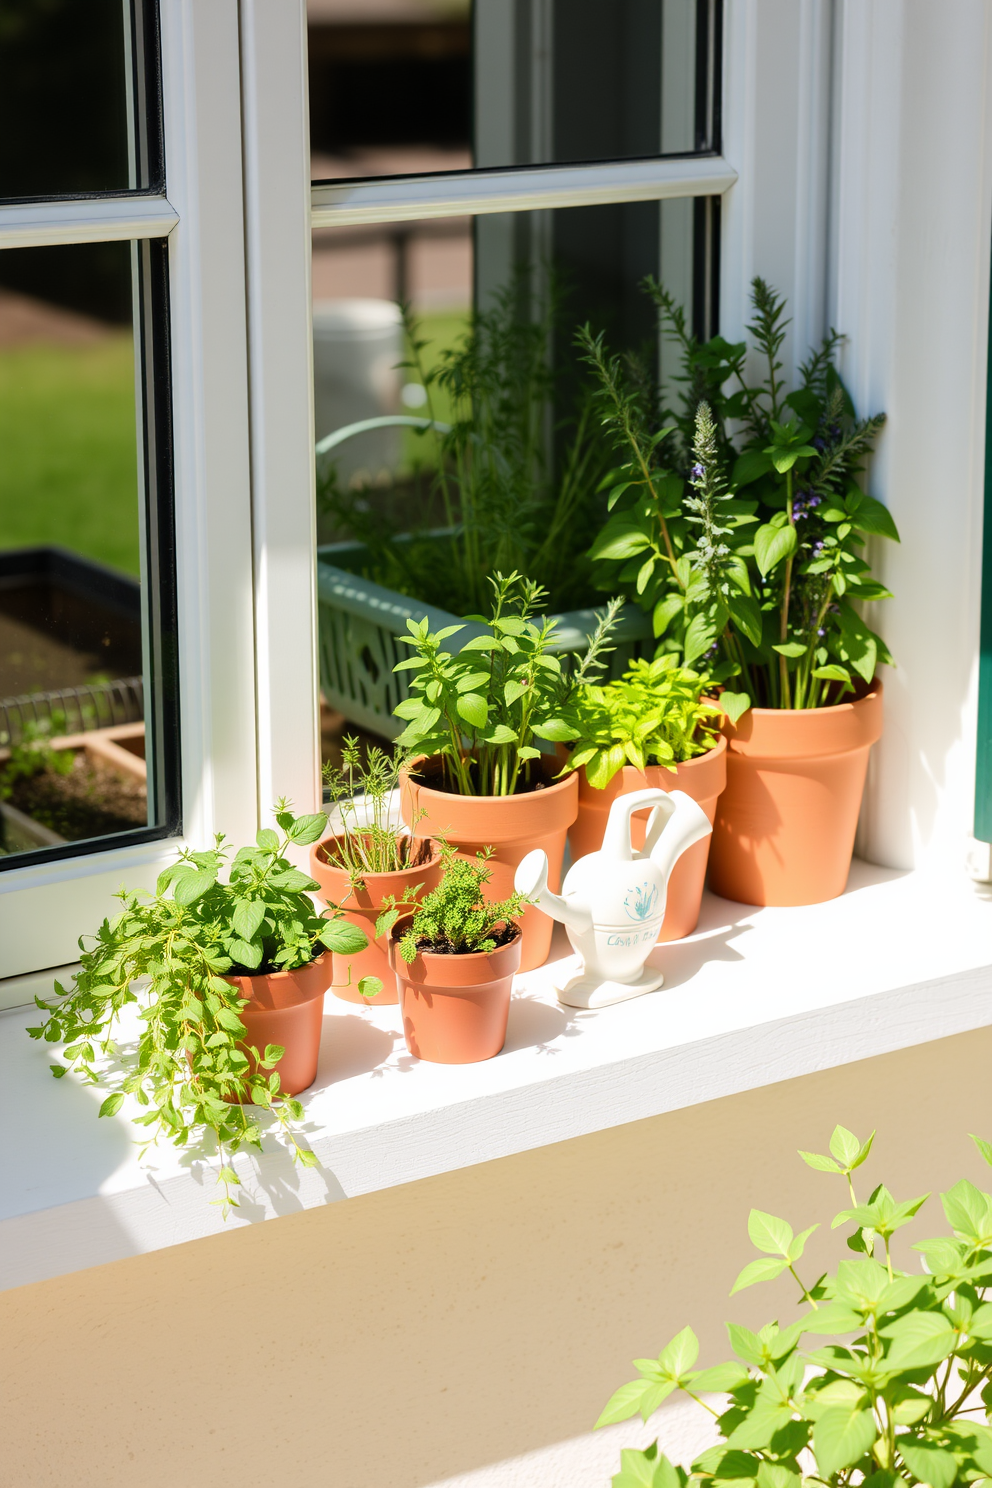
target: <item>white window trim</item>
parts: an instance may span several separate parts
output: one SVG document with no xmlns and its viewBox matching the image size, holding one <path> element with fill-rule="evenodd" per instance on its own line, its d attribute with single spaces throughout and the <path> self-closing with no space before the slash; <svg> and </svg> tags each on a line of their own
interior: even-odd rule
<svg viewBox="0 0 992 1488">
<path fill-rule="evenodd" d="M 105 197 L 94 199 L 10 204 L 0 206 L 0 249 L 127 240 L 141 240 L 168 236 L 179 221 L 178 214 L 164 195 Z"/>
</svg>

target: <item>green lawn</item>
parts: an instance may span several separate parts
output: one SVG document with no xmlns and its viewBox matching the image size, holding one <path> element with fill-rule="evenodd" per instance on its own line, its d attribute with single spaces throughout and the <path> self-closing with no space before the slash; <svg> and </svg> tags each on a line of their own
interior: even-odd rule
<svg viewBox="0 0 992 1488">
<path fill-rule="evenodd" d="M 0 350 L 0 548 L 54 543 L 137 575 L 139 554 L 133 351 L 130 336 L 116 335 L 88 346 L 38 344 Z"/>
</svg>

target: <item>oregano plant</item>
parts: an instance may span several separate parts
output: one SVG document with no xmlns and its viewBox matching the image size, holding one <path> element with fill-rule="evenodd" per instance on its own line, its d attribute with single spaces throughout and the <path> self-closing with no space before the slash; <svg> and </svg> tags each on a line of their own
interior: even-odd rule
<svg viewBox="0 0 992 1488">
<path fill-rule="evenodd" d="M 318 913 L 309 894 L 319 886 L 285 857 L 288 848 L 318 841 L 328 822 L 324 812 L 295 817 L 286 801 L 278 802 L 275 818 L 283 836 L 268 827 L 258 832 L 255 845 L 239 848 L 223 881 L 227 855 L 222 835 L 208 852 L 183 851 L 158 877 L 155 894 L 121 890 L 121 912 L 103 922 L 95 936 L 79 939 L 81 968 L 68 991 L 56 981 L 54 1001 L 35 999 L 47 1020 L 27 1030 L 32 1038 L 63 1045 L 62 1061 L 50 1065 L 56 1079 L 73 1070 L 84 1083 L 109 1088 L 98 1115 L 112 1117 L 130 1096 L 141 1110 L 131 1118 L 148 1132 L 141 1153 L 161 1137 L 181 1147 L 207 1132 L 216 1138 L 224 1217 L 238 1202 L 232 1191 L 240 1182 L 229 1155 L 244 1146 L 262 1149 L 262 1112 L 270 1112 L 298 1164 L 315 1166 L 316 1156 L 298 1143 L 293 1126 L 303 1118 L 302 1103 L 281 1093 L 277 1064 L 286 1051 L 280 1046 L 246 1047 L 241 1011 L 247 1003 L 228 976 L 295 970 L 329 949 L 349 956 L 367 947 L 367 937 L 335 912 Z M 141 1030 L 134 1048 L 118 1047 L 121 1021 L 133 1007 Z"/>
<path fill-rule="evenodd" d="M 645 1450 L 626 1449 L 613 1488 L 684 1488 L 690 1480 L 704 1488 L 901 1488 L 904 1483 L 949 1488 L 992 1478 L 992 1196 L 963 1179 L 940 1197 L 950 1234 L 916 1242 L 921 1268 L 903 1271 L 892 1259 L 892 1236 L 913 1220 L 930 1195 L 897 1201 L 883 1183 L 859 1202 L 853 1178 L 872 1150 L 874 1133 L 863 1142 L 839 1125 L 831 1136 L 829 1154 L 799 1153 L 808 1165 L 844 1180 L 848 1202 L 833 1220 L 833 1229 L 848 1227 L 847 1256 L 820 1277 L 802 1276 L 805 1248 L 816 1224 L 796 1233 L 786 1220 L 752 1209 L 747 1229 L 760 1256 L 741 1271 L 731 1293 L 789 1274 L 799 1291 L 796 1316 L 770 1322 L 756 1333 L 739 1324 L 727 1324 L 733 1359 L 709 1368 L 697 1370 L 698 1338 L 686 1327 L 653 1359 L 635 1360 L 639 1378 L 621 1387 L 607 1404 L 597 1427 L 624 1420 L 639 1412 L 646 1421 L 665 1399 L 679 1390 L 712 1414 L 720 1440 L 685 1467 L 672 1464 L 655 1442 Z M 974 1137 L 980 1156 L 992 1166 L 992 1144 Z M 722 1408 L 703 1397 L 725 1395 Z"/>
</svg>

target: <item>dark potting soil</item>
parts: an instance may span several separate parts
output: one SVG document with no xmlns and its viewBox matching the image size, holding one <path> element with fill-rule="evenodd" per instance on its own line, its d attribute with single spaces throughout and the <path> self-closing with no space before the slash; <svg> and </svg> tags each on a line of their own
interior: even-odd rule
<svg viewBox="0 0 992 1488">
<path fill-rule="evenodd" d="M 526 766 L 521 772 L 518 788 L 514 794 L 518 796 L 542 790 L 558 783 L 554 778 L 559 767 L 553 758 L 549 757 L 546 765 L 541 761 L 532 761 L 528 775 Z M 453 788 L 442 760 L 436 757 L 426 761 L 411 774 L 413 779 L 431 789 L 441 792 L 459 794 Z M 473 784 L 477 784 L 475 767 L 471 766 L 470 773 Z"/>
<path fill-rule="evenodd" d="M 439 955 L 472 954 L 474 953 L 459 952 L 446 940 L 430 940 L 426 938 L 420 938 L 417 943 L 417 952 Z M 511 923 L 493 931 L 487 938 L 493 940 L 496 948 L 506 945 L 516 938 L 519 933 L 519 927 Z"/>
<path fill-rule="evenodd" d="M 33 777 L 14 781 L 9 798 L 10 804 L 34 820 L 70 841 L 105 835 L 147 825 L 147 798 L 145 784 L 137 778 L 122 775 L 100 763 L 90 764 L 82 752 L 75 755 L 72 770 L 64 775 L 46 769 Z"/>
</svg>

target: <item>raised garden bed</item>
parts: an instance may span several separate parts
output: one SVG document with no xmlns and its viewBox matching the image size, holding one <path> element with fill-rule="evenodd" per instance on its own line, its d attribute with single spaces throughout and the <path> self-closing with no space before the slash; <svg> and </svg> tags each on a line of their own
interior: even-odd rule
<svg viewBox="0 0 992 1488">
<path fill-rule="evenodd" d="M 13 779 L 0 806 L 0 848 L 5 854 L 131 830 L 147 825 L 146 767 L 144 757 L 144 725 L 139 723 L 52 739 L 50 746 L 53 756 L 71 752 L 73 765 L 66 773 L 51 764 L 34 775 Z M 0 749 L 0 788 L 11 751 Z"/>
</svg>

